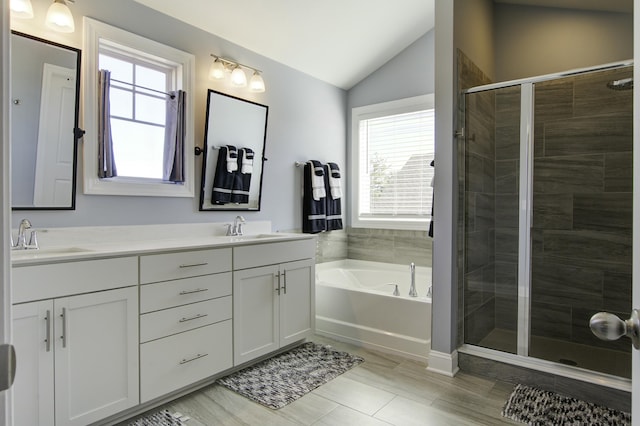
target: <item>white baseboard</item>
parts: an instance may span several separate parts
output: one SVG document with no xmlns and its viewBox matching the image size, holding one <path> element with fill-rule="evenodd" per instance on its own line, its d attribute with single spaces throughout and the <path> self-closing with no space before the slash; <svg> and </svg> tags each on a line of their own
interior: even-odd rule
<svg viewBox="0 0 640 426">
<path fill-rule="evenodd" d="M 433 372 L 451 377 L 455 376 L 459 370 L 458 363 L 458 352 L 454 350 L 451 354 L 430 350 L 429 356 L 427 370 Z"/>
</svg>

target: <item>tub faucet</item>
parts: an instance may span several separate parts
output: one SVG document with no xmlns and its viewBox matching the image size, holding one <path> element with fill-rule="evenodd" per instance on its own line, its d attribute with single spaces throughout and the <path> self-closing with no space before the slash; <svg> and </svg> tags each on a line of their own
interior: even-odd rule
<svg viewBox="0 0 640 426">
<path fill-rule="evenodd" d="M 410 266 L 410 270 L 411 282 L 410 286 L 409 295 L 411 297 L 417 297 L 418 295 L 415 286 L 415 263 L 411 262 L 409 266 Z"/>
</svg>

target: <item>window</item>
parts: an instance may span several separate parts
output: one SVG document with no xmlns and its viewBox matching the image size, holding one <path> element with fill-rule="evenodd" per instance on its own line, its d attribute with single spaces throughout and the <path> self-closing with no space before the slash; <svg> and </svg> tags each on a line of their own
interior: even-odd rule
<svg viewBox="0 0 640 426">
<path fill-rule="evenodd" d="M 84 192 L 91 194 L 194 197 L 194 161 L 192 153 L 194 148 L 193 117 L 193 89 L 195 57 L 190 54 L 88 18 L 84 18 L 86 63 L 84 69 L 85 124 L 84 151 Z M 179 89 L 186 91 L 185 119 L 186 127 L 184 146 L 184 182 L 178 183 L 163 181 L 163 166 L 167 93 Z M 118 173 L 116 177 L 98 179 L 98 112 L 97 78 L 100 68 L 111 71 L 110 108 L 110 119 L 113 144 L 113 153 Z"/>
<path fill-rule="evenodd" d="M 431 216 L 432 198 L 433 190 L 431 184 L 434 169 L 431 165 L 434 155 L 434 115 L 433 94 L 384 103 L 354 108 L 352 112 L 352 156 L 351 167 L 353 171 L 352 187 L 353 201 L 351 212 L 352 226 L 359 227 L 427 230 Z"/>
</svg>

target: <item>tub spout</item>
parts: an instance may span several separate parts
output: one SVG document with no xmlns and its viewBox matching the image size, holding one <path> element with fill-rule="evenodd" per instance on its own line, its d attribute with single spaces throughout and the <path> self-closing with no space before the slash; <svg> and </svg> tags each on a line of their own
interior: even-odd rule
<svg viewBox="0 0 640 426">
<path fill-rule="evenodd" d="M 410 265 L 410 270 L 411 282 L 410 286 L 409 295 L 411 297 L 417 297 L 418 295 L 415 286 L 415 264 L 412 262 Z"/>
</svg>

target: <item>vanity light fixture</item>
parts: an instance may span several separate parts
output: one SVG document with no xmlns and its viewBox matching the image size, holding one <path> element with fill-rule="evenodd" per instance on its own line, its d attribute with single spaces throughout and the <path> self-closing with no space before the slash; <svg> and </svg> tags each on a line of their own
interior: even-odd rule
<svg viewBox="0 0 640 426">
<path fill-rule="evenodd" d="M 249 82 L 249 90 L 253 92 L 265 92 L 265 84 L 261 75 L 261 71 L 255 68 L 215 55 L 211 54 L 214 60 L 209 69 L 209 78 L 213 80 L 218 80 L 226 78 L 229 73 L 230 84 L 236 87 L 247 87 L 247 76 L 243 68 L 251 70 L 253 74 Z"/>
<path fill-rule="evenodd" d="M 247 78 L 245 73 L 242 69 L 242 68 L 236 65 L 232 72 L 231 73 L 231 82 L 234 86 L 239 87 L 245 87 L 247 84 Z"/>
<path fill-rule="evenodd" d="M 16 18 L 23 19 L 31 19 L 34 17 L 33 8 L 30 0 L 11 0 L 10 2 L 11 16 Z"/>
<path fill-rule="evenodd" d="M 65 0 L 54 0 L 53 4 L 48 9 L 45 21 L 47 26 L 52 29 L 59 32 L 70 33 L 75 32 L 74 18 Z"/>
<path fill-rule="evenodd" d="M 254 70 L 254 72 L 250 80 L 249 85 L 250 91 L 255 92 L 264 92 L 265 90 L 265 84 L 263 79 L 259 72 Z"/>
</svg>

